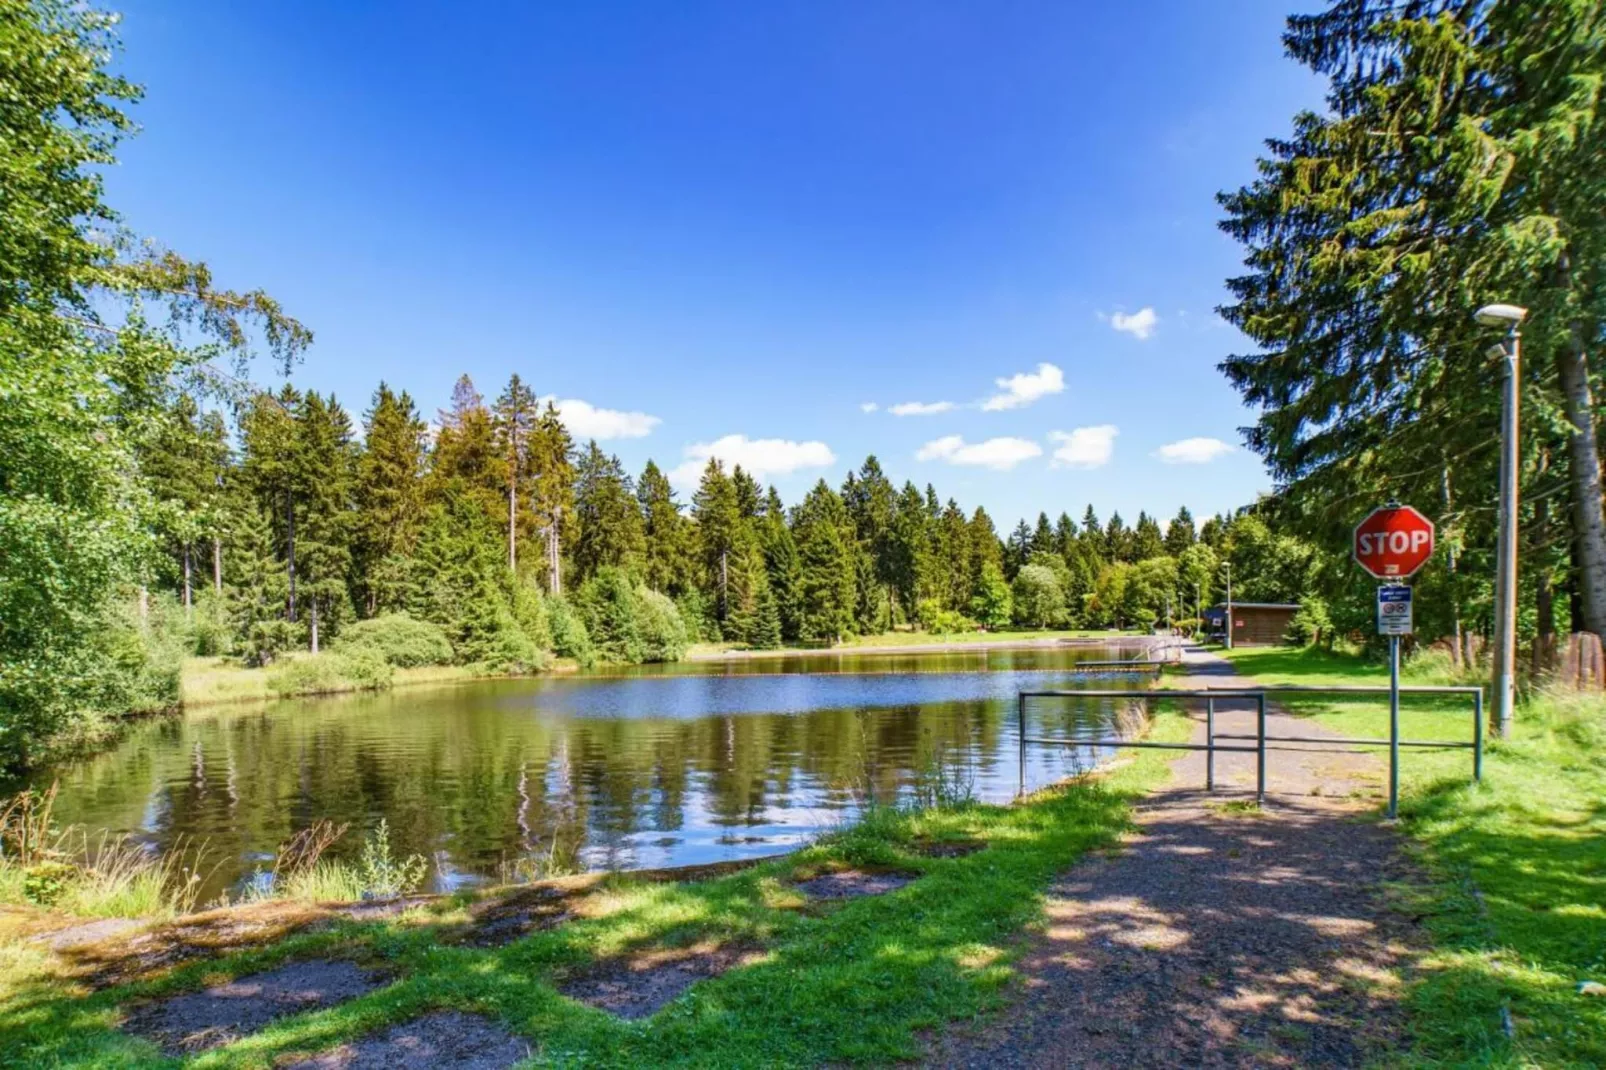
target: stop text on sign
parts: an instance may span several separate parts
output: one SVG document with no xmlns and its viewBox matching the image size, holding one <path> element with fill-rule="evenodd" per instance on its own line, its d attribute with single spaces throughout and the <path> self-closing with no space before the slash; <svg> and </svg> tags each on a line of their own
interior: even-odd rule
<svg viewBox="0 0 1606 1070">
<path fill-rule="evenodd" d="M 1427 563 L 1433 553 L 1435 538 L 1434 526 L 1428 518 L 1410 506 L 1391 505 L 1373 511 L 1355 527 L 1353 549 L 1354 559 L 1372 575 L 1380 579 L 1397 579 L 1410 576 Z"/>
<path fill-rule="evenodd" d="M 1362 533 L 1357 536 L 1357 554 L 1366 557 L 1385 554 L 1402 555 L 1431 551 L 1433 540 L 1431 533 L 1422 530 L 1410 531 L 1389 531 L 1373 533 Z"/>
</svg>

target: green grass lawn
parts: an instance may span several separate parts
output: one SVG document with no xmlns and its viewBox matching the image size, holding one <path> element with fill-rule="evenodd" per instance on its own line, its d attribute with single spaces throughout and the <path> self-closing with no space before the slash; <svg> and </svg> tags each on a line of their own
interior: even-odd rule
<svg viewBox="0 0 1606 1070">
<path fill-rule="evenodd" d="M 232 658 L 210 657 L 190 657 L 185 659 L 180 680 L 181 703 L 188 708 L 222 703 L 264 701 L 277 697 L 269 689 L 268 680 L 272 670 L 246 667 Z M 461 682 L 483 676 L 466 667 L 449 665 L 396 669 L 392 685 L 397 687 L 425 684 Z"/>
<path fill-rule="evenodd" d="M 1606 998 L 1579 994 L 1581 980 L 1606 981 L 1606 701 L 1538 694 L 1521 704 L 1513 740 L 1489 742 L 1483 785 L 1470 785 L 1468 752 L 1407 750 L 1402 757 L 1401 829 L 1426 879 L 1426 885 L 1402 890 L 1409 913 L 1421 916 L 1435 946 L 1411 992 L 1417 1062 L 1428 1065 L 1606 1067 Z M 1337 653 L 1257 649 L 1226 652 L 1240 670 L 1267 684 L 1387 683 L 1386 666 Z M 1345 701 L 1313 698 L 1278 701 L 1346 735 L 1387 735 L 1385 700 Z M 1418 738 L 1466 738 L 1470 731 L 1466 703 L 1407 699 L 1402 707 L 1403 732 Z M 1430 665 L 1428 672 L 1404 672 L 1405 683 L 1442 683 L 1442 669 Z M 1508 1014 L 1515 1035 L 1508 1038 L 1504 1024 Z"/>
<path fill-rule="evenodd" d="M 605 911 L 490 951 L 441 944 L 440 927 L 462 917 L 462 903 L 447 900 L 395 922 L 355 925 L 290 938 L 274 946 L 186 966 L 149 982 L 90 993 L 58 974 L 47 956 L 18 940 L 0 940 L 0 1063 L 17 1066 L 169 1066 L 150 1045 L 115 1031 L 119 1004 L 258 970 L 294 957 L 354 955 L 395 975 L 389 986 L 343 1005 L 280 1020 L 264 1031 L 187 1063 L 195 1067 L 269 1067 L 295 1053 L 323 1049 L 435 1008 L 452 1007 L 493 1015 L 532 1044 L 542 1064 L 758 1066 L 881 1063 L 920 1057 L 921 1032 L 999 1004 L 1022 931 L 1040 918 L 1041 896 L 1051 877 L 1088 850 L 1110 844 L 1129 824 L 1131 803 L 1165 776 L 1170 755 L 1146 750 L 1106 776 L 1048 790 L 1017 806 L 966 805 L 915 812 L 882 810 L 794 855 L 716 880 L 656 885 L 623 876 L 610 879 Z M 566 974 L 623 952 L 709 942 L 760 951 L 764 958 L 697 985 L 648 1020 L 624 1021 L 561 996 L 556 988 Z M 921 874 L 920 879 L 886 895 L 810 910 L 791 880 L 838 866 L 883 867 Z M 987 848 L 960 858 L 927 857 L 915 845 L 934 840 L 980 840 Z M 1156 738 L 1184 739 L 1190 727 L 1182 717 L 1162 712 L 1152 727 Z"/>
<path fill-rule="evenodd" d="M 765 655 L 782 655 L 790 653 L 813 652 L 823 649 L 850 651 L 866 648 L 956 645 L 979 643 L 1026 643 L 1071 638 L 1107 639 L 1113 642 L 1125 638 L 1134 638 L 1147 633 L 1100 630 L 1007 630 L 1003 631 L 973 631 L 942 634 L 918 631 L 895 631 L 851 637 L 831 648 L 809 647 L 756 652 Z M 736 645 L 724 643 L 701 643 L 692 645 L 691 656 L 708 656 L 745 649 Z"/>
</svg>

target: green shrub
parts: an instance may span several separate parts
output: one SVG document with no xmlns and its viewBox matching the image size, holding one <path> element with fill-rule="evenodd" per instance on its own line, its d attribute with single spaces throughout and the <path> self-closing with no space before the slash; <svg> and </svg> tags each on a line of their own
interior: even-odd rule
<svg viewBox="0 0 1606 1070">
<path fill-rule="evenodd" d="M 1285 637 L 1289 642 L 1302 646 L 1317 642 L 1325 635 L 1331 636 L 1333 627 L 1326 604 L 1321 598 L 1313 596 L 1306 596 L 1300 600 L 1298 610 L 1292 619 Z"/>
<path fill-rule="evenodd" d="M 684 656 L 689 640 L 684 622 L 675 604 L 667 596 L 644 587 L 638 587 L 635 592 L 641 648 L 641 660 L 648 662 L 661 662 L 678 661 Z M 778 639 L 778 617 L 775 631 Z"/>
<path fill-rule="evenodd" d="M 534 577 L 520 576 L 514 585 L 512 603 L 513 616 L 520 629 L 536 649 L 543 652 L 552 650 L 553 642 L 547 601 Z"/>
<path fill-rule="evenodd" d="M 474 649 L 476 654 L 473 664 L 482 669 L 498 673 L 520 674 L 540 671 L 545 665 L 545 653 L 533 643 L 526 632 L 509 616 L 502 626 L 483 636 Z"/>
<path fill-rule="evenodd" d="M 363 898 L 391 898 L 412 892 L 421 886 L 427 871 L 427 861 L 417 853 L 399 861 L 393 857 L 389 841 L 388 823 L 382 819 L 376 829 L 366 838 L 356 868 Z"/>
<path fill-rule="evenodd" d="M 584 622 L 598 659 L 607 663 L 630 664 L 642 661 L 643 646 L 639 629 L 634 588 L 628 575 L 616 567 L 604 567 L 599 569 L 583 583 L 576 594 L 575 605 Z"/>
<path fill-rule="evenodd" d="M 392 666 L 405 668 L 449 664 L 455 655 L 443 629 L 432 623 L 417 620 L 399 611 L 351 624 L 343 630 L 335 645 L 336 651 L 349 652 L 361 647 L 373 650 Z"/>
<path fill-rule="evenodd" d="M 575 610 L 582 619 L 596 657 L 609 663 L 632 664 L 680 660 L 689 643 L 685 622 L 675 604 L 668 597 L 635 583 L 625 570 L 604 566 L 585 581 L 576 594 Z M 779 643 L 779 618 L 774 614 L 773 599 L 770 606 L 775 642 Z"/>
<path fill-rule="evenodd" d="M 707 642 L 717 642 L 720 638 L 718 623 L 711 618 L 709 601 L 695 588 L 689 588 L 676 598 L 676 607 L 687 633 L 688 642 L 694 643 Z"/>
<path fill-rule="evenodd" d="M 972 614 L 984 628 L 997 629 L 1005 627 L 1010 623 L 1013 613 L 1013 596 L 1010 588 L 997 565 L 989 563 L 984 566 L 971 603 Z"/>
<path fill-rule="evenodd" d="M 547 611 L 552 640 L 552 649 L 558 656 L 572 658 L 587 667 L 595 663 L 596 655 L 586 624 L 564 596 L 556 595 L 546 600 Z"/>
<path fill-rule="evenodd" d="M 1046 628 L 1061 622 L 1065 614 L 1064 593 L 1054 573 L 1042 565 L 1027 565 L 1021 569 L 1012 586 L 1013 614 L 1016 622 L 1027 627 Z"/>
<path fill-rule="evenodd" d="M 206 587 L 196 592 L 189 625 L 189 651 L 197 656 L 210 657 L 222 656 L 231 653 L 234 642 L 234 627 L 226 599 Z"/>
<path fill-rule="evenodd" d="M 392 686 L 393 669 L 380 652 L 371 647 L 358 646 L 339 651 L 302 656 L 288 662 L 272 672 L 267 679 L 267 690 L 280 697 L 327 694 L 364 690 L 382 690 Z"/>
<path fill-rule="evenodd" d="M 976 622 L 953 610 L 944 609 L 936 599 L 924 599 L 919 603 L 917 616 L 921 628 L 928 633 L 936 635 L 947 635 L 975 630 Z"/>
</svg>

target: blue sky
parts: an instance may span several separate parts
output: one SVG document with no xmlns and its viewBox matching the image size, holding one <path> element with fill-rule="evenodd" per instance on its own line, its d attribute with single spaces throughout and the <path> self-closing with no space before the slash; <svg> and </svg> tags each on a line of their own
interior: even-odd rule
<svg viewBox="0 0 1606 1070">
<path fill-rule="evenodd" d="M 710 452 L 749 464 L 793 502 L 822 474 L 834 484 L 873 451 L 890 474 L 988 509 L 1002 529 L 1039 510 L 1211 513 L 1247 502 L 1270 482 L 1235 430 L 1249 420 L 1215 363 L 1246 342 L 1213 315 L 1241 253 L 1216 227 L 1215 192 L 1249 179 L 1262 139 L 1285 132 L 1295 110 L 1320 104 L 1320 85 L 1281 55 L 1278 37 L 1289 1 L 1106 3 L 624 3 L 461 6 L 423 3 L 229 4 L 124 0 L 125 67 L 148 91 L 135 116 L 145 126 L 109 179 L 110 198 L 134 228 L 213 266 L 223 284 L 267 288 L 317 333 L 297 380 L 363 411 L 379 378 L 408 390 L 431 416 L 464 371 L 491 397 L 513 372 L 560 400 L 578 437 L 595 434 L 635 472 L 648 457 L 689 472 Z"/>
</svg>

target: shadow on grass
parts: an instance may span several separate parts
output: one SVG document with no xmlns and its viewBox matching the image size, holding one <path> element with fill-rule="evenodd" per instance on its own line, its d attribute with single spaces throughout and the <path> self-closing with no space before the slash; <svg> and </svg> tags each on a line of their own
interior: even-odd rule
<svg viewBox="0 0 1606 1070">
<path fill-rule="evenodd" d="M 439 1007 L 493 1014 L 544 1051 L 594 1063 L 802 1064 L 916 1057 L 918 1031 L 983 1010 L 999 998 L 1016 934 L 1039 913 L 1041 890 L 1085 849 L 1109 843 L 1127 826 L 1134 787 L 1122 790 L 1086 783 L 1044 794 L 1025 807 L 983 807 L 882 816 L 787 858 L 721 879 L 678 884 L 613 881 L 601 890 L 603 910 L 494 950 L 441 945 L 449 925 L 426 918 L 338 924 L 328 932 L 295 936 L 275 946 L 179 967 L 155 980 L 88 994 L 57 977 L 14 977 L 0 1012 L 0 1059 L 7 1065 L 166 1065 L 154 1048 L 116 1032 L 120 1007 L 310 957 L 351 956 L 390 972 L 395 983 L 337 1006 L 283 1018 L 238 1042 L 196 1058 L 196 1067 L 262 1066 L 335 1045 Z M 609 957 L 695 944 L 766 949 L 768 958 L 701 982 L 649 1020 L 627 1023 L 559 995 L 564 978 Z M 849 901 L 819 916 L 805 911 L 791 880 L 822 865 L 893 866 L 923 876 L 891 894 Z M 957 858 L 926 858 L 919 844 L 958 837 L 987 843 L 988 849 Z"/>
<path fill-rule="evenodd" d="M 1578 981 L 1606 979 L 1606 808 L 1600 805 L 1606 777 L 1594 763 L 1569 761 L 1548 747 L 1506 744 L 1492 753 L 1484 786 L 1475 788 L 1458 779 L 1442 778 L 1417 786 L 1405 801 L 1401 815 L 1433 882 L 1421 892 L 1423 917 L 1438 947 L 1412 997 L 1423 1055 L 1429 1062 L 1453 1064 L 1606 1066 L 1606 1002 L 1579 995 Z"/>
</svg>

